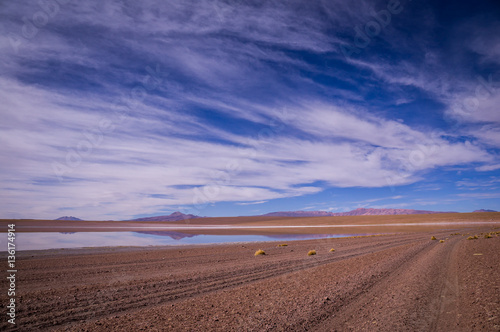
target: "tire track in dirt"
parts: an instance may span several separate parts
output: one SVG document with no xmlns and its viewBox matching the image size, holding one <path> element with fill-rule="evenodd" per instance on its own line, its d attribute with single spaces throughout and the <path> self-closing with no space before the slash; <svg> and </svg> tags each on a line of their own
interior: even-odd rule
<svg viewBox="0 0 500 332">
<path fill-rule="evenodd" d="M 332 317 L 323 320 L 311 329 L 317 331 L 345 331 L 360 330 L 395 331 L 436 330 L 442 326 L 449 326 L 450 322 L 444 323 L 444 314 L 453 315 L 456 304 L 456 279 L 450 279 L 453 273 L 449 261 L 456 245 L 462 239 L 456 238 L 443 244 L 436 241 L 424 246 L 413 255 L 402 260 L 398 267 L 388 271 L 381 277 L 364 286 L 363 292 L 351 294 L 350 300 L 336 312 L 331 312 Z M 382 322 L 377 318 L 384 317 L 384 312 L 389 312 L 393 318 L 390 322 Z M 443 329 L 450 331 L 454 329 Z"/>
<path fill-rule="evenodd" d="M 458 296 L 459 292 L 457 266 L 457 246 L 460 242 L 458 240 L 453 242 L 447 256 L 444 260 L 446 263 L 446 271 L 442 278 L 442 284 L 441 291 L 439 295 L 439 311 L 437 311 L 434 322 L 432 322 L 430 330 L 433 331 L 452 331 L 456 328 L 458 315 Z"/>
<path fill-rule="evenodd" d="M 348 331 L 429 331 L 436 330 L 455 331 L 494 330 L 498 325 L 498 291 L 495 277 L 498 270 L 497 260 L 499 239 L 468 241 L 463 237 L 454 237 L 446 231 L 405 236 L 389 236 L 385 239 L 355 239 L 335 242 L 336 254 L 329 254 L 328 250 L 334 242 L 316 241 L 291 244 L 295 253 L 289 253 L 291 248 L 279 249 L 268 243 L 264 248 L 270 255 L 256 258 L 252 257 L 255 249 L 236 245 L 220 251 L 212 247 L 208 256 L 218 256 L 201 265 L 206 267 L 217 266 L 219 272 L 215 269 L 189 268 L 183 264 L 176 267 L 179 271 L 190 270 L 190 280 L 182 280 L 183 274 L 175 274 L 173 278 L 183 285 L 177 290 L 184 291 L 177 300 L 149 304 L 142 308 L 134 307 L 122 313 L 118 311 L 129 303 L 129 296 L 136 294 L 136 286 L 143 284 L 149 287 L 155 284 L 168 295 L 167 289 L 157 283 L 159 279 L 144 280 L 142 275 L 132 265 L 130 272 L 136 276 L 134 282 L 119 282 L 108 285 L 111 291 L 123 290 L 110 306 L 111 312 L 44 327 L 59 331 L 126 331 L 130 330 L 181 331 Z M 228 283 L 220 285 L 210 283 L 211 276 L 217 276 Z M 238 257 L 238 264 L 225 265 L 224 259 Z M 317 256 L 307 257 L 304 253 L 313 248 L 319 252 Z M 449 236 L 444 243 L 430 240 L 431 235 L 444 239 Z M 197 280 L 203 292 L 198 293 L 192 288 Z M 156 262 L 164 253 L 160 251 L 152 259 Z M 179 261 L 184 262 L 185 252 L 179 253 Z M 61 286 L 55 296 L 66 291 Z M 107 285 L 94 284 L 93 290 Z M 26 329 L 41 330 L 25 324 Z M 192 252 L 205 253 L 204 249 Z M 62 311 L 61 305 L 54 311 Z M 210 291 L 209 286 L 217 287 Z M 106 309 L 103 303 L 99 307 Z M 482 256 L 475 256 L 479 252 Z"/>
<path fill-rule="evenodd" d="M 257 270 L 250 268 L 230 272 L 226 271 L 218 274 L 205 276 L 199 279 L 185 280 L 175 283 L 161 285 L 161 280 L 151 280 L 145 285 L 141 279 L 134 285 L 116 285 L 108 290 L 108 297 L 96 299 L 93 292 L 88 290 L 82 294 L 78 294 L 73 300 L 64 302 L 60 297 L 65 290 L 54 292 L 52 296 L 43 291 L 37 295 L 46 299 L 41 302 L 35 300 L 35 305 L 27 306 L 20 313 L 19 325 L 39 329 L 69 324 L 73 322 L 109 316 L 138 310 L 144 306 L 159 305 L 213 292 L 236 287 L 253 282 L 330 263 L 396 247 L 408 243 L 408 238 L 395 240 L 391 238 L 377 243 L 359 247 L 335 256 L 331 255 L 317 261 L 305 265 L 298 260 L 279 262 L 270 265 L 264 264 Z M 95 285 L 92 290 L 97 290 L 100 285 Z"/>
<path fill-rule="evenodd" d="M 371 305 L 370 302 L 379 298 L 378 294 L 375 294 L 378 287 L 382 284 L 387 283 L 391 284 L 390 280 L 394 275 L 398 275 L 405 269 L 407 265 L 421 255 L 425 255 L 433 245 L 432 243 L 419 241 L 419 242 L 408 243 L 409 247 L 399 252 L 393 257 L 391 262 L 386 262 L 379 272 L 375 274 L 363 274 L 361 279 L 357 280 L 356 284 L 348 286 L 341 296 L 340 301 L 334 298 L 335 306 L 326 307 L 326 310 L 319 315 L 313 316 L 306 322 L 300 322 L 300 326 L 293 326 L 286 331 L 299 330 L 301 326 L 307 326 L 314 331 L 338 331 L 351 330 L 349 321 L 356 317 L 366 307 Z"/>
</svg>

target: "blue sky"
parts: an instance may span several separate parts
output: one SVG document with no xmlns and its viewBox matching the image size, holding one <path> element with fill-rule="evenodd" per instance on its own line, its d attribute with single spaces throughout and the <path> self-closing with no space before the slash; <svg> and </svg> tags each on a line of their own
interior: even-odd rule
<svg viewBox="0 0 500 332">
<path fill-rule="evenodd" d="M 339 212 L 362 207 L 390 207 L 466 212 L 481 208 L 500 209 L 500 6 L 499 1 L 351 1 L 329 0 L 305 1 L 95 1 L 49 0 L 4 2 L 0 4 L 0 44 L 1 48 L 0 103 L 0 218 L 55 218 L 66 214 L 86 219 L 126 219 L 181 211 L 206 216 L 252 215 L 284 210 L 323 210 Z"/>
</svg>

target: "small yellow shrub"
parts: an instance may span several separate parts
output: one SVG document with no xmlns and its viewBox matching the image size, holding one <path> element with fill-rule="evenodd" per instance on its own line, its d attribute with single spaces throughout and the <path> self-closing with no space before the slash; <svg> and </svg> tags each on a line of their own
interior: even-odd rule
<svg viewBox="0 0 500 332">
<path fill-rule="evenodd" d="M 433 237 L 432 235 L 431 240 L 437 240 L 437 239 L 434 235 Z"/>
<path fill-rule="evenodd" d="M 264 255 L 265 255 L 265 251 L 261 249 L 260 249 L 255 252 L 255 256 Z"/>
<path fill-rule="evenodd" d="M 441 240 L 438 242 L 443 243 L 445 242 L 445 240 Z"/>
<path fill-rule="evenodd" d="M 308 256 L 315 255 L 316 255 L 316 251 L 315 250 L 311 250 L 308 252 Z"/>
<path fill-rule="evenodd" d="M 332 248 L 328 251 L 332 252 L 335 252 L 335 249 Z"/>
<path fill-rule="evenodd" d="M 288 246 L 288 244 L 279 244 L 278 247 L 284 247 Z"/>
</svg>

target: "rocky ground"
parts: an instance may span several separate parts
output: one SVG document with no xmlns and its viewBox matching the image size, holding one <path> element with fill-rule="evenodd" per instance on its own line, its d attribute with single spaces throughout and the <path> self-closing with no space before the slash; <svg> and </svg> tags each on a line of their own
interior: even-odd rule
<svg viewBox="0 0 500 332">
<path fill-rule="evenodd" d="M 17 298 L 19 302 L 16 324 L 13 328 L 2 318 L 0 330 L 37 331 L 41 330 L 72 331 L 364 331 L 500 331 L 500 237 L 484 238 L 484 233 L 500 231 L 491 227 L 338 239 L 325 239 L 288 242 L 286 247 L 275 242 L 165 248 L 115 248 L 56 250 L 18 253 Z M 256 249 L 263 249 L 267 255 L 254 257 Z M 8 300 L 5 288 L 0 297 L 3 304 Z M 308 256 L 307 251 L 316 249 L 317 255 Z M 468 236 L 478 234 L 477 240 L 467 240 Z M 431 240 L 433 234 L 438 240 Z"/>
</svg>

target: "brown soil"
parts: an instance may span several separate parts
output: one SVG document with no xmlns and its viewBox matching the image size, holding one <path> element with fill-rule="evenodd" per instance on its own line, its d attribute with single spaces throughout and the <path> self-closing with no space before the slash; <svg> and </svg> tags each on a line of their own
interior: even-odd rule
<svg viewBox="0 0 500 332">
<path fill-rule="evenodd" d="M 36 331 L 41 330 L 70 331 L 307 331 L 500 331 L 500 270 L 499 266 L 500 236 L 467 240 L 467 236 L 492 231 L 492 227 L 479 228 L 339 239 L 326 239 L 286 242 L 288 246 L 278 247 L 279 242 L 160 248 L 112 248 L 57 250 L 18 253 L 17 293 L 18 309 L 15 328 L 8 325 L 4 316 L 0 324 L 0 330 Z M 7 302 L 7 291 L 2 288 L 0 298 L 2 304 Z M 267 255 L 254 257 L 256 249 L 263 249 Z M 315 249 L 318 255 L 308 256 L 307 251 Z M 462 235 L 449 235 L 457 231 Z M 438 240 L 430 240 L 433 234 Z"/>
</svg>

